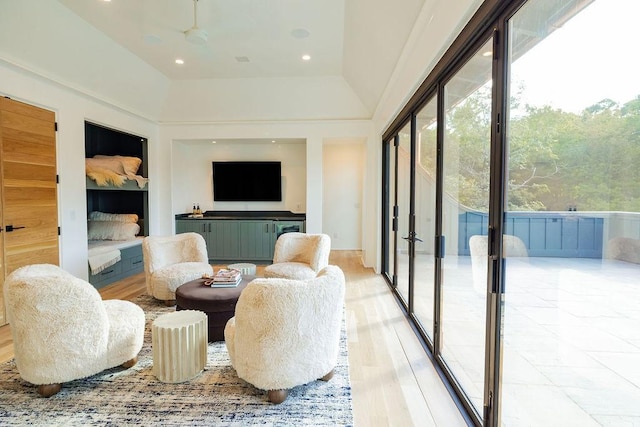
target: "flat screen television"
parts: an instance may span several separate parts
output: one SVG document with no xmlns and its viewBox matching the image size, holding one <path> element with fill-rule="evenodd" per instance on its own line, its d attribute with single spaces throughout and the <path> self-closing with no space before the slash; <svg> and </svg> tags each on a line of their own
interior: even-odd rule
<svg viewBox="0 0 640 427">
<path fill-rule="evenodd" d="M 282 201 L 281 180 L 281 162 L 277 161 L 213 161 L 212 165 L 213 171 L 213 185 L 214 201 Z"/>
</svg>

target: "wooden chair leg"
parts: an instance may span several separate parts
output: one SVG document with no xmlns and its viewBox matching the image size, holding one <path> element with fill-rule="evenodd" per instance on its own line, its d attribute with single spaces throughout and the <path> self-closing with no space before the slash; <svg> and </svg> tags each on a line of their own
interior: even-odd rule
<svg viewBox="0 0 640 427">
<path fill-rule="evenodd" d="M 334 369 L 331 370 L 331 371 L 321 378 L 320 379 L 320 380 L 325 381 L 329 381 L 334 375 Z"/>
<path fill-rule="evenodd" d="M 137 362 L 137 356 L 135 356 L 135 357 L 125 362 L 121 365 L 123 368 L 128 369 L 134 366 Z"/>
<path fill-rule="evenodd" d="M 37 390 L 40 395 L 44 397 L 50 397 L 54 395 L 60 391 L 61 389 L 61 385 L 62 384 L 59 383 L 55 384 L 46 384 L 38 385 Z"/>
<path fill-rule="evenodd" d="M 176 300 L 165 300 L 165 304 L 168 308 L 169 307 L 176 305 Z"/>
<path fill-rule="evenodd" d="M 283 402 L 287 399 L 288 395 L 288 390 L 284 389 L 279 389 L 281 390 L 269 390 L 268 393 L 268 397 L 269 401 L 275 404 L 279 404 Z"/>
</svg>

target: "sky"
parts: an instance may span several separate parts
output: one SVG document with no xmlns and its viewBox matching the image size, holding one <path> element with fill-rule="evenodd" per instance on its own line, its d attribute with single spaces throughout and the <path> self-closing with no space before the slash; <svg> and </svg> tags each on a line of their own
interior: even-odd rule
<svg viewBox="0 0 640 427">
<path fill-rule="evenodd" d="M 621 104 L 640 96 L 640 57 L 639 53 L 640 0 L 596 0 L 586 8 L 516 61 L 512 69 L 512 82 L 523 82 L 525 89 L 522 101 L 534 106 L 549 105 L 570 112 L 579 112 L 607 97 Z"/>
</svg>

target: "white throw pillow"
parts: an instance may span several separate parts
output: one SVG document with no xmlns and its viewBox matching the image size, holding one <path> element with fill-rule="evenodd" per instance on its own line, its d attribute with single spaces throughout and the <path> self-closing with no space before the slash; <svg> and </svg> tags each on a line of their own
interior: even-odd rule
<svg viewBox="0 0 640 427">
<path fill-rule="evenodd" d="M 88 220 L 93 221 L 112 221 L 130 223 L 137 223 L 139 218 L 137 214 L 118 214 L 101 212 L 97 211 L 94 211 L 89 214 Z"/>
<path fill-rule="evenodd" d="M 88 240 L 130 240 L 134 239 L 140 230 L 140 226 L 136 223 L 127 223 L 116 221 L 88 221 Z"/>
</svg>

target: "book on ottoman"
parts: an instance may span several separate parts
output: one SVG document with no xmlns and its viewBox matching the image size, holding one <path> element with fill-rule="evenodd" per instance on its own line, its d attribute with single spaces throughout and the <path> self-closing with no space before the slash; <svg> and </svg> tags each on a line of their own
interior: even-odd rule
<svg viewBox="0 0 640 427">
<path fill-rule="evenodd" d="M 242 278 L 241 272 L 239 270 L 231 269 L 222 269 L 217 272 L 214 275 L 211 279 L 204 283 L 212 287 L 235 287 L 241 282 Z"/>
</svg>

